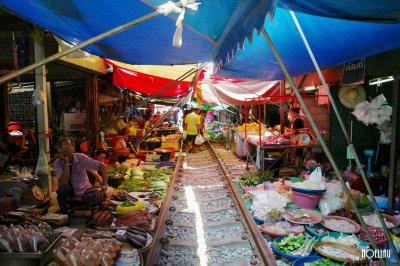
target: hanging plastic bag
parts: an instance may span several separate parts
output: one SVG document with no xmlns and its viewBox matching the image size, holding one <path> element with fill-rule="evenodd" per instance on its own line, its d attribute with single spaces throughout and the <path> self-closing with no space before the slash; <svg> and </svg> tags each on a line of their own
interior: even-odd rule
<svg viewBox="0 0 400 266">
<path fill-rule="evenodd" d="M 42 90 L 42 86 L 37 86 L 32 95 L 33 105 L 36 106 L 40 106 L 46 104 L 46 100 L 44 94 Z"/>
<path fill-rule="evenodd" d="M 308 180 L 313 183 L 316 184 L 317 184 L 321 183 L 322 179 L 322 172 L 320 167 L 317 167 L 310 175 Z"/>
<path fill-rule="evenodd" d="M 202 135 L 200 134 L 198 134 L 195 140 L 195 145 L 202 145 L 204 142 L 205 141 Z"/>
<path fill-rule="evenodd" d="M 49 171 L 49 169 L 47 157 L 45 152 L 44 149 L 41 149 L 39 155 L 38 161 L 36 167 L 35 174 L 38 175 L 48 175 Z"/>
<path fill-rule="evenodd" d="M 184 130 L 182 135 L 182 139 L 185 140 L 186 140 L 187 136 L 187 132 L 188 131 Z"/>
</svg>

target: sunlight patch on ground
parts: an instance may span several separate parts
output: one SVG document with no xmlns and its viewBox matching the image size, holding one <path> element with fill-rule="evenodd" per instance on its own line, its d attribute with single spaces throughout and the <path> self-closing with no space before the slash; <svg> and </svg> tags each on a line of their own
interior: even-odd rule
<svg viewBox="0 0 400 266">
<path fill-rule="evenodd" d="M 195 214 L 195 218 L 197 237 L 197 243 L 198 245 L 197 254 L 199 258 L 201 266 L 205 266 L 208 264 L 208 260 L 207 255 L 206 253 L 207 249 L 203 224 L 199 206 L 196 200 L 195 194 L 193 189 L 192 186 L 185 186 L 184 189 L 187 202 L 188 209 L 192 210 Z"/>
</svg>

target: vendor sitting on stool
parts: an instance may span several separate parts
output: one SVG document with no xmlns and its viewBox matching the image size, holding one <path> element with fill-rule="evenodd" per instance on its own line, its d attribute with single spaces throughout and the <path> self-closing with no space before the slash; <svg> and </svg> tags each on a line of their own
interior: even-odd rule
<svg viewBox="0 0 400 266">
<path fill-rule="evenodd" d="M 290 139 L 292 135 L 298 135 L 299 133 L 299 129 L 300 129 L 304 128 L 304 124 L 302 118 L 299 113 L 300 113 L 300 109 L 299 108 L 291 107 L 288 114 L 288 119 L 291 124 L 291 131 L 284 134 L 283 136 Z M 299 168 L 302 167 L 303 159 L 303 149 L 301 148 L 297 148 L 294 153 L 295 157 L 295 167 Z"/>
<path fill-rule="evenodd" d="M 75 153 L 75 145 L 73 139 L 68 137 L 64 137 L 59 140 L 59 157 L 54 161 L 54 166 L 60 185 L 57 191 L 57 199 L 59 203 L 61 213 L 67 213 L 70 207 L 70 200 L 73 195 L 81 196 L 84 203 L 88 206 L 93 206 L 101 203 L 107 198 L 106 189 L 107 191 L 108 177 L 106 171 L 106 165 L 89 157 L 82 153 Z M 93 188 L 89 180 L 86 170 L 98 170 L 103 180 L 103 186 L 99 189 Z"/>
</svg>

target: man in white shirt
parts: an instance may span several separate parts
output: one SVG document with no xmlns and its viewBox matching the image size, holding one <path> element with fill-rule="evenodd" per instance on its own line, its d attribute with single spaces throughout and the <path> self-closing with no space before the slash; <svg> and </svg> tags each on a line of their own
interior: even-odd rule
<svg viewBox="0 0 400 266">
<path fill-rule="evenodd" d="M 188 114 L 185 118 L 184 124 L 184 128 L 187 132 L 187 137 L 186 139 L 189 146 L 189 151 L 190 153 L 193 147 L 193 142 L 199 133 L 201 129 L 201 123 L 200 116 L 198 115 L 200 110 L 197 108 L 193 108 L 191 113 Z"/>
</svg>

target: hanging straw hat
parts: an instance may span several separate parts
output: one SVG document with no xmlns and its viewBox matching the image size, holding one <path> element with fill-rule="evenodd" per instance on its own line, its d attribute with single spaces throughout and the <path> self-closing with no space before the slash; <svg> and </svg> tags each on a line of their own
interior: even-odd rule
<svg viewBox="0 0 400 266">
<path fill-rule="evenodd" d="M 345 86 L 341 86 L 341 87 L 338 94 L 340 102 L 345 106 L 348 108 L 353 109 L 359 103 L 365 100 L 366 98 L 366 93 L 364 88 L 360 85 L 347 85 Z"/>
</svg>

